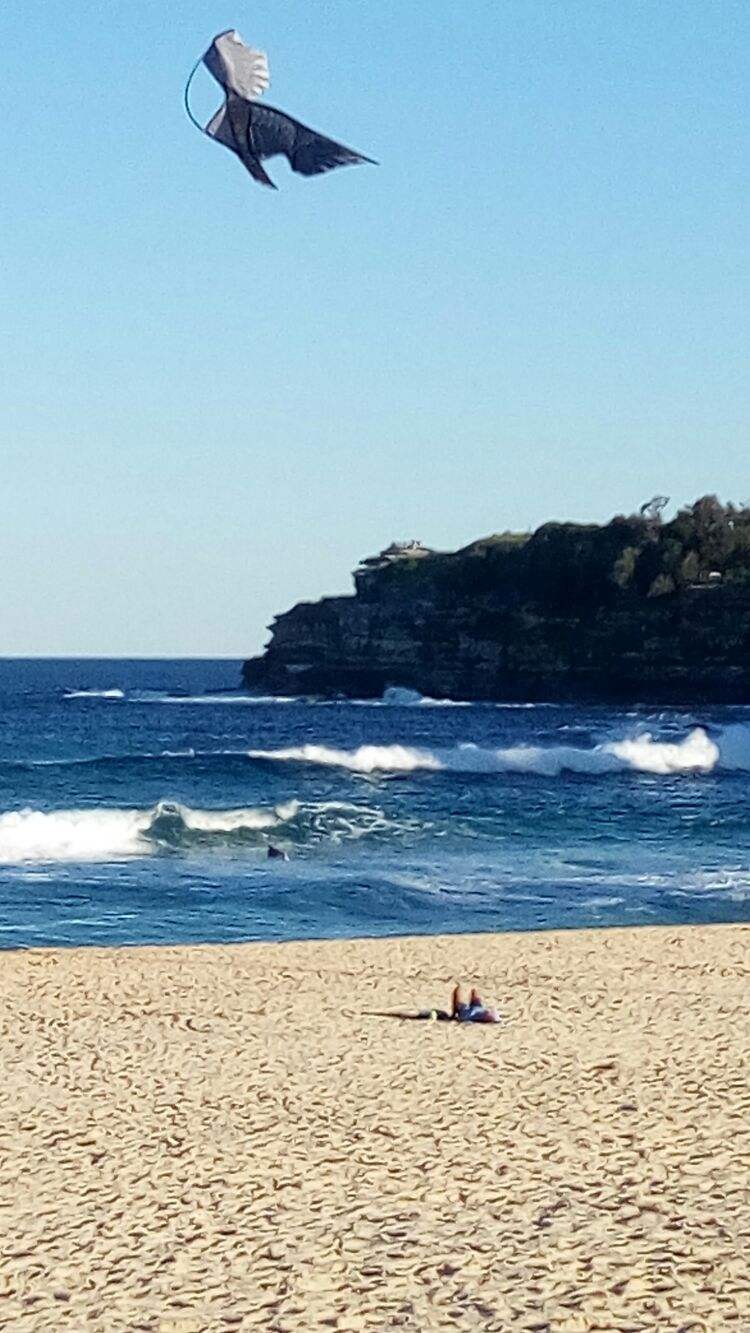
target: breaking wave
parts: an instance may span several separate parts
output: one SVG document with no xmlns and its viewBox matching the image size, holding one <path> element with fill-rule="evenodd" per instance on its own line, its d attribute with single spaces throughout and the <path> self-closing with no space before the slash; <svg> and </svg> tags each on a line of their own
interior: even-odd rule
<svg viewBox="0 0 750 1333">
<path fill-rule="evenodd" d="M 303 803 L 293 800 L 271 808 L 197 809 L 164 800 L 145 810 L 105 807 L 43 811 L 31 808 L 0 814 L 0 864 L 9 865 L 31 862 L 80 862 L 115 861 L 147 856 L 160 852 L 199 849 L 255 848 L 265 852 L 271 837 L 283 847 L 321 842 L 339 843 L 374 836 L 412 832 L 421 827 L 419 821 L 406 818 L 398 821 L 388 818 L 380 808 L 337 801 Z"/>
<path fill-rule="evenodd" d="M 75 809 L 46 812 L 29 808 L 0 815 L 0 864 L 31 860 L 66 860 L 79 861 L 116 859 L 147 854 L 161 847 L 177 847 L 202 840 L 206 835 L 254 835 L 277 827 L 297 814 L 296 802 L 267 810 L 254 808 L 219 810 L 201 810 L 165 801 L 145 810 L 111 808 Z"/>
<path fill-rule="evenodd" d="M 66 691 L 63 695 L 63 700 L 119 700 L 134 704 L 203 705 L 246 705 L 281 704 L 301 702 L 296 696 L 253 695 L 246 693 L 230 692 L 190 694 L 177 693 L 164 690 L 137 690 L 125 691 L 116 687 L 104 689 L 76 689 Z"/>
<path fill-rule="evenodd" d="M 384 692 L 381 699 L 369 701 L 352 701 L 390 707 L 472 707 L 468 701 L 457 701 L 445 698 L 435 698 L 428 696 L 424 696 L 417 691 L 406 687 L 396 686 L 390 686 Z"/>
<path fill-rule="evenodd" d="M 556 776 L 565 772 L 602 775 L 631 771 L 661 775 L 723 771 L 750 771 L 750 725 L 737 724 L 728 726 L 712 738 L 703 727 L 696 727 L 680 741 L 660 740 L 647 731 L 629 738 L 608 741 L 587 749 L 570 745 L 546 746 L 522 743 L 511 747 L 488 747 L 466 742 L 447 748 L 430 749 L 398 743 L 380 745 L 366 744 L 354 749 L 341 749 L 314 743 L 268 750 L 236 748 L 198 750 L 190 747 L 182 749 L 42 759 L 0 759 L 0 770 L 110 766 L 122 767 L 186 761 L 220 765 L 227 761 L 284 762 L 340 768 L 357 773 L 408 773 L 421 770 L 473 774 L 509 772 Z"/>
<path fill-rule="evenodd" d="M 125 694 L 123 690 L 119 688 L 110 688 L 108 689 L 85 689 L 71 690 L 66 692 L 63 697 L 66 699 L 82 699 L 86 698 L 95 699 L 116 699 L 121 700 L 125 698 Z"/>
<path fill-rule="evenodd" d="M 425 696 L 410 688 L 398 686 L 391 686 L 386 689 L 380 699 L 370 700 L 348 700 L 344 701 L 354 704 L 374 706 L 421 707 L 458 707 L 462 708 L 485 707 L 513 710 L 531 710 L 539 708 L 548 708 L 557 706 L 549 703 L 525 702 L 484 702 Z"/>
<path fill-rule="evenodd" d="M 308 744 L 269 751 L 253 750 L 248 753 L 252 759 L 339 767 L 358 773 L 407 773 L 421 770 L 472 773 L 525 773 L 553 776 L 566 772 L 597 775 L 633 771 L 658 775 L 682 773 L 708 773 L 717 768 L 750 770 L 750 728 L 740 725 L 729 727 L 715 741 L 699 726 L 680 741 L 658 740 L 648 733 L 583 749 L 564 745 L 550 746 L 522 745 L 506 748 L 489 748 L 466 743 L 447 749 L 430 750 L 401 745 L 364 745 L 352 750 L 341 750 L 322 745 Z"/>
<path fill-rule="evenodd" d="M 386 689 L 380 698 L 319 697 L 315 696 L 253 694 L 243 691 L 221 690 L 191 694 L 159 689 L 123 690 L 117 687 L 97 689 L 70 689 L 63 693 L 63 700 L 117 700 L 139 705 L 251 706 L 297 704 L 322 707 L 345 706 L 378 708 L 385 707 L 455 708 L 490 707 L 501 709 L 530 709 L 555 707 L 551 704 L 527 702 L 488 703 L 480 706 L 471 701 L 425 696 L 409 687 L 391 686 Z"/>
</svg>

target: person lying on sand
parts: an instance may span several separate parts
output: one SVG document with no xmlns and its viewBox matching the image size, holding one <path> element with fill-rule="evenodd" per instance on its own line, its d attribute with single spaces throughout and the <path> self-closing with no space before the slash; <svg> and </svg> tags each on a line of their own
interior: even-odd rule
<svg viewBox="0 0 750 1333">
<path fill-rule="evenodd" d="M 502 1021 L 500 1014 L 497 1010 L 484 1005 L 476 988 L 472 988 L 468 1004 L 463 1001 L 460 985 L 455 985 L 453 992 L 450 1012 L 443 1010 L 424 1010 L 419 1012 L 417 1017 L 421 1019 L 433 1019 L 439 1021 L 451 1021 L 481 1023 L 498 1023 Z"/>
<path fill-rule="evenodd" d="M 499 1012 L 484 1005 L 475 987 L 472 987 L 468 1004 L 463 1003 L 461 996 L 461 986 L 456 984 L 452 996 L 452 1007 L 451 1016 L 455 1021 L 464 1022 L 494 1023 L 501 1022 Z"/>
</svg>

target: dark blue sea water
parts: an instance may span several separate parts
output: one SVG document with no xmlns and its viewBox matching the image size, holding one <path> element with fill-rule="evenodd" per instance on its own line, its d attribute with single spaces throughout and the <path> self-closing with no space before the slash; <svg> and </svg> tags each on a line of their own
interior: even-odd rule
<svg viewBox="0 0 750 1333">
<path fill-rule="evenodd" d="M 660 710 L 565 706 L 456 706 L 393 691 L 380 703 L 250 700 L 238 690 L 239 663 L 224 661 L 34 661 L 0 660 L 0 946 L 238 940 L 746 920 L 750 917 L 750 709 Z M 269 843 L 287 852 L 288 861 L 267 859 Z"/>
</svg>

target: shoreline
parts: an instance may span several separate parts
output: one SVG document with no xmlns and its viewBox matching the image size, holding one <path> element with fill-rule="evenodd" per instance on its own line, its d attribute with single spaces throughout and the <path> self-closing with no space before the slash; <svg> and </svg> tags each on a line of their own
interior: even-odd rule
<svg viewBox="0 0 750 1333">
<path fill-rule="evenodd" d="M 471 930 L 452 932 L 439 931 L 414 934 L 342 935 L 338 936 L 297 936 L 280 939 L 264 939 L 145 941 L 107 944 L 95 943 L 88 944 L 72 943 L 17 945 L 0 943 L 0 970 L 4 958 L 18 955 L 119 954 L 185 951 L 267 949 L 285 950 L 291 947 L 309 947 L 313 949 L 322 946 L 410 944 L 422 941 L 443 944 L 456 941 L 473 940 L 477 942 L 515 938 L 581 935 L 615 935 L 630 933 L 685 931 L 750 930 L 750 920 L 735 918 L 726 920 L 703 920 L 696 922 L 623 922 L 559 925 L 547 927 L 523 926 L 484 931 Z"/>
<path fill-rule="evenodd" d="M 261 1328 L 274 1333 L 315 1328 L 506 1330 L 740 1329 L 750 1318 L 750 1281 L 741 1255 L 750 1227 L 747 981 L 750 970 L 750 923 L 196 945 L 36 948 L 0 952 L 0 1020 L 4 1073 L 0 1088 L 0 1317 L 20 1333 L 43 1328 L 200 1333 L 200 1329 Z M 478 988 L 508 1019 L 498 1027 L 400 1022 L 365 1011 L 445 1007 L 455 979 Z"/>
</svg>

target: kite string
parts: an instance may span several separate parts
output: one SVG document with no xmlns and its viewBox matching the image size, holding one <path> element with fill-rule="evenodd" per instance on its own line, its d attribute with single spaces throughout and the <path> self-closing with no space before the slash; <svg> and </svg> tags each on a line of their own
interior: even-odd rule
<svg viewBox="0 0 750 1333">
<path fill-rule="evenodd" d="M 192 112 L 189 103 L 189 92 L 192 81 L 203 59 L 202 55 L 196 62 L 190 73 L 185 87 L 184 98 L 185 109 L 190 120 L 193 124 L 201 133 L 206 134 L 206 129 L 196 118 Z"/>
</svg>

